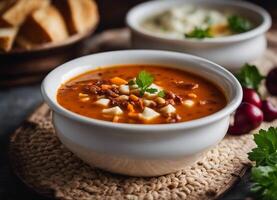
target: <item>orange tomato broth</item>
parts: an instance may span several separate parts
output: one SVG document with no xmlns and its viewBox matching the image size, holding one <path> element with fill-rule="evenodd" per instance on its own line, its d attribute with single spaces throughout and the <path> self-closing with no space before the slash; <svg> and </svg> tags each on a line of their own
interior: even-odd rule
<svg viewBox="0 0 277 200">
<path fill-rule="evenodd" d="M 68 81 L 59 88 L 57 94 L 57 102 L 63 107 L 75 113 L 91 118 L 108 121 L 112 121 L 111 117 L 104 116 L 102 112 L 104 108 L 94 103 L 97 99 L 96 95 L 88 93 L 84 88 L 91 80 L 109 80 L 115 77 L 119 77 L 128 81 L 137 76 L 140 71 L 144 70 L 151 74 L 154 78 L 154 83 L 160 86 L 166 91 L 171 91 L 185 100 L 190 99 L 194 101 L 195 105 L 191 107 L 184 106 L 183 104 L 175 104 L 176 112 L 181 118 L 180 122 L 184 122 L 204 117 L 212 114 L 220 110 L 226 106 L 227 102 L 225 95 L 218 86 L 202 77 L 179 69 L 171 68 L 165 66 L 145 65 L 130 65 L 114 66 L 96 69 L 77 76 Z M 125 111 L 124 113 L 117 122 L 123 123 L 144 124 L 161 124 L 168 123 L 162 115 L 150 121 L 143 121 L 139 119 L 132 119 Z M 187 90 L 175 84 L 176 81 L 183 81 L 186 83 L 195 83 L 199 85 L 199 87 L 193 90 Z M 90 100 L 85 102 L 80 101 L 79 93 L 85 93 L 89 95 Z M 198 97 L 194 98 L 188 97 L 188 93 L 193 93 Z M 202 101 L 210 101 L 213 103 L 208 103 L 204 105 L 199 104 Z M 159 112 L 159 109 L 153 109 L 158 112 Z M 124 112 L 126 108 L 121 108 Z M 141 110 L 137 112 L 143 112 Z"/>
</svg>

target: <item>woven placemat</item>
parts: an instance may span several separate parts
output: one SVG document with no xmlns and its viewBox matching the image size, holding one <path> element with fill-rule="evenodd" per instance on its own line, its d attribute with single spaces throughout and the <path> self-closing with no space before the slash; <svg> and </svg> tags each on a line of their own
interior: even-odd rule
<svg viewBox="0 0 277 200">
<path fill-rule="evenodd" d="M 43 195 L 60 199 L 65 200 L 118 199 L 185 199 L 194 200 L 216 199 L 226 192 L 245 172 L 252 165 L 247 158 L 247 154 L 254 146 L 253 138 L 252 134 L 234 137 L 235 136 L 226 136 L 216 147 L 209 151 L 192 166 L 187 166 L 179 172 L 163 176 L 150 178 L 143 178 L 129 177 L 112 174 L 95 168 L 91 168 L 79 159 L 62 145 L 55 134 L 51 121 L 51 116 L 49 108 L 44 104 L 33 113 L 12 136 L 10 146 L 10 155 L 11 165 L 18 177 L 28 186 L 32 189 Z M 256 62 L 261 67 L 260 69 L 263 73 L 267 73 L 270 68 L 277 63 L 276 56 L 273 51 L 268 50 L 263 58 Z M 277 126 L 277 121 L 270 123 L 263 123 L 260 128 L 266 129 L 270 126 Z M 277 104 L 277 98 L 270 98 Z"/>
</svg>

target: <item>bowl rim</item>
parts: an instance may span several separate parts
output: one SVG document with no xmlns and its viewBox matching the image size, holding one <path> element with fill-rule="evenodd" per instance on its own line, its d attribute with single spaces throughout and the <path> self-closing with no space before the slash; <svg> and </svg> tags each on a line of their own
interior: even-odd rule
<svg viewBox="0 0 277 200">
<path fill-rule="evenodd" d="M 58 67 L 50 72 L 44 79 L 41 85 L 41 93 L 44 100 L 49 106 L 53 111 L 65 117 L 75 121 L 83 123 L 87 125 L 100 126 L 108 128 L 129 130 L 132 131 L 161 131 L 161 132 L 173 130 L 180 130 L 189 129 L 206 125 L 217 121 L 231 114 L 238 107 L 242 100 L 242 87 L 238 81 L 231 72 L 230 72 L 217 64 L 203 58 L 198 57 L 193 55 L 175 52 L 168 51 L 152 50 L 121 50 L 119 51 L 113 51 L 89 55 L 74 59 Z M 83 59 L 92 59 L 98 56 L 112 56 L 112 54 L 118 54 L 118 53 L 131 55 L 134 54 L 147 54 L 158 55 L 164 58 L 166 56 L 175 56 L 184 59 L 184 60 L 191 59 L 200 63 L 200 62 L 208 65 L 211 71 L 217 71 L 219 77 L 219 73 L 224 74 L 225 78 L 234 88 L 234 94 L 228 102 L 226 106 L 222 109 L 210 115 L 197 119 L 189 121 L 177 123 L 169 124 L 149 124 L 151 125 L 139 124 L 115 123 L 111 122 L 87 117 L 73 112 L 65 108 L 60 105 L 51 97 L 50 93 L 51 93 L 47 87 L 53 77 L 55 77 L 57 72 L 67 69 L 67 65 L 74 62 L 77 62 Z M 57 89 L 56 88 L 54 97 L 56 98 Z M 76 76 L 82 73 L 75 73 L 75 77 Z"/>
<path fill-rule="evenodd" d="M 186 39 L 188 38 L 181 39 L 169 38 L 164 36 L 152 34 L 148 31 L 144 30 L 144 28 L 137 25 L 138 22 L 134 22 L 133 17 L 138 12 L 144 9 L 149 6 L 155 5 L 156 4 L 157 6 L 162 3 L 169 3 L 165 0 L 162 1 L 158 0 L 152 0 L 154 1 L 145 2 L 137 5 L 130 10 L 128 12 L 125 20 L 128 27 L 133 31 L 146 37 L 156 40 L 160 40 L 169 41 L 178 44 L 182 43 L 191 44 L 210 44 L 234 42 L 238 42 L 244 40 L 246 40 L 265 33 L 271 27 L 272 21 L 270 14 L 263 8 L 255 4 L 249 2 L 233 0 L 230 0 L 222 2 L 222 0 L 195 0 L 193 4 L 201 4 L 201 2 L 210 3 L 216 5 L 227 5 L 234 6 L 249 10 L 255 13 L 260 16 L 263 20 L 261 24 L 254 28 L 246 32 L 242 33 L 235 34 L 230 36 L 219 37 L 213 38 L 205 38 L 200 40 L 194 38 Z M 170 0 L 170 5 L 172 5 L 182 3 L 187 3 L 183 0 Z"/>
</svg>

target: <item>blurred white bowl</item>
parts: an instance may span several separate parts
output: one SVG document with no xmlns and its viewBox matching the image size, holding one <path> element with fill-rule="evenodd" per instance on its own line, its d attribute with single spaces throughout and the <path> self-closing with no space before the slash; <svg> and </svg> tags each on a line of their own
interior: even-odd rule
<svg viewBox="0 0 277 200">
<path fill-rule="evenodd" d="M 242 99 L 242 90 L 240 84 L 232 74 L 223 68 L 209 61 L 190 55 L 175 52 L 140 50 L 128 50 L 103 53 L 82 57 L 66 63 L 49 73 L 42 83 L 42 94 L 45 101 L 53 111 L 53 121 L 57 134 L 61 141 L 65 146 L 88 164 L 113 172 L 123 174 L 137 176 L 156 176 L 174 172 L 194 162 L 201 154 L 217 144 L 224 136 L 228 128 L 230 115 L 239 105 Z M 151 64 L 167 66 L 172 68 L 176 68 L 197 74 L 210 80 L 222 88 L 227 97 L 228 103 L 223 109 L 211 115 L 199 119 L 181 123 L 148 125 L 116 123 L 89 118 L 72 112 L 62 107 L 57 101 L 57 91 L 64 82 L 87 71 L 95 69 L 100 66 L 111 66 L 120 64 Z"/>
<path fill-rule="evenodd" d="M 126 19 L 127 24 L 131 31 L 133 48 L 144 49 L 156 49 L 178 51 L 192 54 L 209 59 L 210 60 L 219 64 L 232 71 L 236 71 L 246 62 L 253 61 L 263 54 L 267 46 L 265 35 L 271 25 L 271 18 L 267 11 L 260 7 L 253 4 L 241 1 L 226 0 L 157 0 L 140 4 L 129 11 Z M 229 36 L 213 38 L 197 39 L 173 39 L 153 33 L 141 26 L 142 22 L 150 17 L 169 9 L 173 7 L 185 5 L 186 4 L 191 5 L 202 6 L 214 9 L 232 11 L 248 18 L 255 24 L 257 24 L 256 27 L 246 32 Z"/>
</svg>

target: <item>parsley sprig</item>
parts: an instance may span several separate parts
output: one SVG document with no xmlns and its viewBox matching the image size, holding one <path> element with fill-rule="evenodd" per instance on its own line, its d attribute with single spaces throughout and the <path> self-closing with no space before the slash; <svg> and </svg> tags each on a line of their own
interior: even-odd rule
<svg viewBox="0 0 277 200">
<path fill-rule="evenodd" d="M 251 25 L 250 21 L 243 17 L 237 15 L 233 15 L 228 18 L 228 24 L 231 30 L 236 33 L 242 33 L 247 31 L 251 29 L 252 27 L 252 23 Z"/>
<path fill-rule="evenodd" d="M 135 81 L 139 88 L 140 92 L 140 96 L 143 96 L 145 92 L 148 92 L 152 94 L 158 91 L 156 88 L 150 88 L 150 87 L 154 80 L 154 77 L 149 73 L 145 71 L 141 71 L 137 76 Z"/>
<path fill-rule="evenodd" d="M 197 39 L 211 38 L 212 36 L 210 32 L 210 29 L 208 28 L 204 29 L 199 27 L 196 27 L 192 32 L 185 34 L 185 37 L 188 38 L 199 38 Z"/>
<path fill-rule="evenodd" d="M 258 69 L 255 65 L 251 65 L 247 63 L 246 63 L 241 69 L 239 73 L 235 75 L 243 87 L 251 88 L 256 90 L 257 92 L 259 87 L 259 86 L 261 82 L 265 77 L 261 75 Z"/>
<path fill-rule="evenodd" d="M 265 200 L 277 199 L 277 127 L 271 127 L 267 130 L 260 130 L 258 134 L 254 135 L 254 140 L 257 145 L 257 147 L 252 150 L 249 154 L 249 159 L 256 162 L 256 166 L 252 168 L 251 173 L 251 180 L 254 182 L 251 191 L 255 193 L 258 199 Z"/>
</svg>

